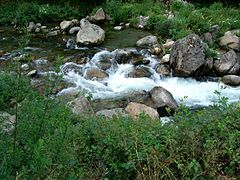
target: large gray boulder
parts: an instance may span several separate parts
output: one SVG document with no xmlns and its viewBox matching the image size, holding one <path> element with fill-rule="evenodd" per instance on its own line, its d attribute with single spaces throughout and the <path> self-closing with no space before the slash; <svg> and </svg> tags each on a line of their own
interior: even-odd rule
<svg viewBox="0 0 240 180">
<path fill-rule="evenodd" d="M 220 38 L 220 46 L 227 47 L 234 50 L 239 51 L 240 51 L 240 38 L 233 33 L 234 32 L 229 31 L 225 33 L 223 37 Z"/>
<path fill-rule="evenodd" d="M 223 77 L 222 77 L 221 81 L 225 84 L 227 85 L 234 86 L 240 86 L 240 76 L 234 75 L 227 75 Z"/>
<path fill-rule="evenodd" d="M 173 74 L 177 76 L 189 76 L 194 75 L 199 68 L 205 63 L 205 56 L 203 43 L 199 36 L 195 34 L 191 34 L 186 37 L 175 42 L 172 48 L 170 56 L 170 63 L 173 69 Z"/>
<path fill-rule="evenodd" d="M 220 60 L 215 61 L 214 66 L 216 72 L 221 75 L 234 74 L 239 74 L 240 68 L 240 60 L 239 60 L 235 51 L 231 50 L 226 53 L 220 56 Z"/>
<path fill-rule="evenodd" d="M 136 42 L 136 45 L 139 47 L 150 47 L 156 44 L 158 44 L 157 37 L 152 35 L 151 35 L 144 37 Z"/>
<path fill-rule="evenodd" d="M 96 45 L 100 44 L 104 41 L 105 37 L 105 32 L 100 26 L 93 24 L 91 24 L 88 20 L 84 19 L 83 18 L 80 22 L 80 29 L 78 33 L 77 32 L 76 42 L 81 45 Z"/>
<path fill-rule="evenodd" d="M 150 96 L 153 102 L 153 106 L 154 108 L 167 107 L 171 109 L 176 109 L 178 107 L 177 103 L 173 97 L 171 93 L 162 87 L 158 86 L 160 87 L 154 87 L 150 92 Z"/>
<path fill-rule="evenodd" d="M 157 111 L 152 108 L 147 106 L 143 104 L 138 103 L 130 102 L 125 109 L 125 110 L 130 116 L 133 120 L 136 120 L 141 113 L 143 113 L 153 119 L 159 119 L 159 115 Z"/>
</svg>

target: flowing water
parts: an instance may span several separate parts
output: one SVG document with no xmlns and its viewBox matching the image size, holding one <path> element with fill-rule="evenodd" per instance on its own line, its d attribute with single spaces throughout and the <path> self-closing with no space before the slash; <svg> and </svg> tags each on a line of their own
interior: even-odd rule
<svg viewBox="0 0 240 180">
<path fill-rule="evenodd" d="M 207 106 L 212 104 L 218 100 L 219 96 L 214 93 L 216 91 L 220 91 L 222 96 L 228 97 L 229 101 L 232 102 L 240 101 L 240 87 L 232 87 L 224 85 L 219 82 L 207 81 L 201 82 L 191 78 L 167 77 L 162 77 L 155 71 L 155 67 L 160 60 L 156 57 L 139 49 L 133 51 L 138 51 L 145 59 L 150 61 L 149 65 L 146 65 L 152 74 L 150 78 L 132 78 L 127 75 L 134 69 L 134 65 L 130 64 L 118 64 L 116 61 L 116 56 L 117 48 L 133 47 L 136 41 L 140 38 L 150 33 L 134 29 L 128 29 L 118 32 L 106 28 L 107 39 L 102 46 L 97 48 L 77 48 L 71 50 L 67 48 L 65 39 L 70 38 L 66 36 L 61 36 L 50 38 L 46 38 L 42 35 L 36 36 L 32 38 L 29 45 L 24 49 L 29 53 L 34 55 L 35 64 L 38 65 L 44 63 L 50 65 L 55 63 L 52 57 L 61 56 L 65 58 L 69 57 L 66 63 L 62 62 L 60 67 L 60 71 L 67 82 L 71 82 L 72 86 L 62 90 L 59 94 L 63 94 L 72 91 L 83 91 L 92 95 L 93 99 L 99 99 L 118 98 L 123 97 L 132 92 L 143 91 L 141 90 L 148 91 L 157 86 L 161 86 L 170 91 L 178 102 L 183 99 L 187 106 Z M 10 28 L 0 28 L 4 31 L 0 33 L 0 67 L 1 65 L 1 61 L 4 62 L 17 55 L 18 51 L 18 43 L 21 36 Z M 105 71 L 110 75 L 101 81 L 89 80 L 86 77 L 86 70 L 92 67 L 97 67 L 102 58 L 108 57 L 112 64 L 110 68 Z M 75 58 L 77 57 L 83 59 L 84 57 L 87 62 L 84 64 L 78 64 Z M 48 68 L 41 68 L 42 74 L 47 73 Z"/>
</svg>

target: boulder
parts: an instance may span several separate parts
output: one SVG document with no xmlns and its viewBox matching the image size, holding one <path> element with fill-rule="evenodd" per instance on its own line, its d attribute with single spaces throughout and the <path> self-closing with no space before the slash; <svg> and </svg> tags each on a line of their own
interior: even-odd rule
<svg viewBox="0 0 240 180">
<path fill-rule="evenodd" d="M 73 25 L 73 23 L 74 22 L 65 20 L 61 22 L 60 25 L 60 29 L 64 31 L 69 31 L 69 30 Z"/>
<path fill-rule="evenodd" d="M 224 84 L 232 86 L 240 86 L 240 76 L 234 75 L 227 75 L 223 76 L 221 80 Z"/>
<path fill-rule="evenodd" d="M 152 107 L 156 109 L 157 109 L 160 115 L 161 116 L 165 116 L 169 115 L 167 111 L 166 113 L 166 108 L 171 108 L 169 109 L 174 110 L 178 107 L 177 103 L 170 92 L 165 89 L 161 87 L 155 87 L 150 91 L 150 95 L 152 102 L 151 108 Z"/>
<path fill-rule="evenodd" d="M 68 106 L 71 108 L 72 112 L 78 115 L 84 115 L 88 114 L 89 115 L 93 115 L 93 110 L 90 103 L 86 97 L 82 96 L 81 96 L 77 98 L 72 101 L 68 102 L 67 105 Z"/>
<path fill-rule="evenodd" d="M 127 75 L 131 78 L 141 78 L 145 77 L 150 78 L 152 74 L 152 73 L 149 67 L 145 66 L 138 66 L 134 68 L 133 71 L 132 71 Z"/>
<path fill-rule="evenodd" d="M 81 28 L 77 34 L 76 42 L 81 45 L 95 45 L 100 44 L 104 41 L 105 37 L 105 31 L 100 27 L 98 25 L 92 24 L 88 21 L 86 19 L 82 19 L 80 22 L 80 28 Z"/>
<path fill-rule="evenodd" d="M 74 26 L 76 27 L 72 27 L 69 31 L 69 34 L 76 34 L 80 29 L 80 27 L 78 26 Z"/>
<path fill-rule="evenodd" d="M 157 37 L 152 35 L 151 35 L 144 37 L 136 42 L 136 45 L 139 47 L 150 47 L 156 44 L 158 44 Z"/>
<path fill-rule="evenodd" d="M 229 32 L 226 32 L 224 36 L 220 38 L 220 46 L 227 47 L 234 50 L 239 51 L 240 51 L 240 38 L 232 33 L 233 32 L 227 31 Z"/>
<path fill-rule="evenodd" d="M 92 20 L 96 22 L 100 22 L 105 20 L 106 18 L 106 16 L 104 11 L 101 7 L 100 9 L 98 9 L 94 16 L 91 17 Z"/>
<path fill-rule="evenodd" d="M 114 108 L 116 109 L 102 110 L 97 112 L 96 115 L 101 116 L 105 116 L 107 118 L 111 118 L 115 116 L 119 116 L 126 117 L 127 115 L 125 111 L 121 108 Z"/>
<path fill-rule="evenodd" d="M 143 113 L 153 119 L 159 119 L 159 115 L 157 111 L 150 107 L 146 106 L 147 105 L 131 102 L 130 102 L 125 109 L 125 110 L 130 116 L 133 120 L 136 120 L 141 113 Z"/>
<path fill-rule="evenodd" d="M 123 64 L 130 63 L 130 62 L 132 58 L 137 56 L 139 55 L 136 49 L 128 48 L 124 48 L 126 49 L 119 49 L 115 50 L 115 58 L 114 56 L 115 61 L 119 64 Z"/>
<path fill-rule="evenodd" d="M 94 80 L 94 79 L 98 80 L 102 80 L 107 77 L 108 77 L 108 74 L 104 71 L 97 68 L 89 68 L 88 70 L 87 68 L 86 77 L 87 79 Z"/>
<path fill-rule="evenodd" d="M 232 50 L 231 50 L 226 53 L 220 56 L 220 60 L 215 61 L 214 64 L 214 68 L 217 73 L 221 75 L 234 74 L 238 74 L 240 70 L 240 62 L 238 58 L 236 53 Z"/>
<path fill-rule="evenodd" d="M 195 34 L 191 34 L 186 37 L 175 42 L 172 48 L 170 56 L 170 63 L 173 69 L 173 74 L 177 76 L 190 76 L 195 74 L 197 70 L 199 70 L 202 65 L 204 65 L 205 61 L 205 56 L 203 43 L 199 36 Z"/>
</svg>

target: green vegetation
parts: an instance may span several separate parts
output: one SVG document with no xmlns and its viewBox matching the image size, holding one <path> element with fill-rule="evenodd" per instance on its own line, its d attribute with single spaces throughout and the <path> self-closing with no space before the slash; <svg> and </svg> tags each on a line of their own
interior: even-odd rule
<svg viewBox="0 0 240 180">
<path fill-rule="evenodd" d="M 52 179 L 58 179 L 63 177 L 67 179 L 106 178 L 110 179 L 121 178 L 127 179 L 142 178 L 150 179 L 155 178 L 165 179 L 208 178 L 239 178 L 240 146 L 239 132 L 240 120 L 240 105 L 228 105 L 225 98 L 221 98 L 218 91 L 220 104 L 204 109 L 193 112 L 182 105 L 169 123 L 163 124 L 159 121 L 154 121 L 143 115 L 138 120 L 133 121 L 125 117 L 116 117 L 109 119 L 102 117 L 74 116 L 67 107 L 59 104 L 57 100 L 53 100 L 39 95 L 28 86 L 27 79 L 19 81 L 17 76 L 0 73 L 0 111 L 7 111 L 17 116 L 17 121 L 6 129 L 6 119 L 0 119 L 0 179 L 27 179 L 31 178 Z"/>
<path fill-rule="evenodd" d="M 119 1 L 114 0 L 110 0 L 105 3 L 104 9 L 108 12 L 113 19 L 113 23 L 128 22 L 136 22 L 137 17 L 141 15 L 146 16 L 150 16 L 146 27 L 150 30 L 154 30 L 161 38 L 171 38 L 175 40 L 186 36 L 191 33 L 196 33 L 200 35 L 204 33 L 209 31 L 211 26 L 216 24 L 220 26 L 221 31 L 219 35 L 231 29 L 236 29 L 240 27 L 240 19 L 239 8 L 229 7 L 225 7 L 220 3 L 215 3 L 207 7 L 203 7 L 199 8 L 191 4 L 184 4 L 178 1 L 173 1 L 169 7 L 161 3 L 156 3 L 150 0 L 143 3 L 131 2 L 127 2 L 123 3 Z M 168 13 L 166 13 L 171 11 L 175 17 L 168 18 Z"/>
</svg>

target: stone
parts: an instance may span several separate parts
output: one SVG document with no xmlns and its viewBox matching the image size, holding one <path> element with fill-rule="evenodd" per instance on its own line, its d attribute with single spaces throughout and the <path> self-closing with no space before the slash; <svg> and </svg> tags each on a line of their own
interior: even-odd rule
<svg viewBox="0 0 240 180">
<path fill-rule="evenodd" d="M 217 73 L 221 75 L 234 74 L 238 74 L 240 70 L 240 62 L 238 58 L 236 53 L 232 50 L 231 50 L 226 53 L 220 56 L 220 60 L 215 61 L 214 64 L 214 68 Z"/>
<path fill-rule="evenodd" d="M 134 57 L 138 56 L 138 53 L 136 49 L 130 48 L 126 48 L 124 49 L 119 49 L 115 50 L 115 58 L 114 56 L 115 61 L 119 64 L 123 64 L 130 63 L 131 59 Z"/>
<path fill-rule="evenodd" d="M 96 22 L 99 22 L 100 20 L 100 22 L 105 20 L 106 18 L 105 12 L 104 12 L 102 8 L 100 8 L 100 10 L 99 8 L 93 17 L 92 15 L 92 20 Z"/>
<path fill-rule="evenodd" d="M 163 52 L 163 51 L 159 44 L 154 44 L 152 48 L 151 49 L 151 53 L 158 56 L 159 55 Z"/>
<path fill-rule="evenodd" d="M 41 26 L 41 30 L 46 29 L 47 29 L 47 26 Z"/>
<path fill-rule="evenodd" d="M 201 36 L 201 38 L 204 42 L 211 43 L 213 42 L 213 38 L 211 33 L 209 32 L 205 33 Z"/>
<path fill-rule="evenodd" d="M 213 25 L 212 27 L 211 25 L 210 32 L 212 36 L 212 38 L 216 38 L 220 30 L 220 26 L 218 25 Z"/>
<path fill-rule="evenodd" d="M 152 35 L 150 35 L 145 37 L 144 37 L 136 42 L 136 45 L 139 47 L 150 47 L 154 45 L 154 44 L 158 44 L 157 37 Z"/>
<path fill-rule="evenodd" d="M 184 38 L 176 41 L 173 46 L 171 51 L 170 58 L 170 63 L 173 70 L 173 75 L 177 76 L 181 76 L 185 77 L 194 75 L 204 64 L 205 62 L 205 52 L 204 48 L 203 43 L 199 36 L 195 34 L 191 34 Z"/>
<path fill-rule="evenodd" d="M 53 37 L 59 35 L 61 33 L 60 30 L 53 30 L 55 31 L 51 31 L 47 33 L 47 37 Z"/>
<path fill-rule="evenodd" d="M 226 75 L 222 77 L 221 80 L 224 84 L 232 86 L 240 86 L 240 76 L 234 75 Z"/>
<path fill-rule="evenodd" d="M 80 24 L 79 20 L 77 19 L 73 19 L 71 20 L 73 24 L 73 26 L 79 26 Z"/>
<path fill-rule="evenodd" d="M 28 71 L 29 69 L 29 65 L 27 64 L 23 64 L 22 66 L 21 64 L 21 69 L 24 71 Z"/>
<path fill-rule="evenodd" d="M 227 47 L 236 51 L 240 51 L 240 38 L 229 31 L 225 33 L 223 37 L 220 38 L 220 46 Z"/>
<path fill-rule="evenodd" d="M 73 23 L 74 22 L 65 20 L 61 22 L 60 25 L 60 29 L 64 31 L 69 31 L 69 30 L 73 25 Z"/>
<path fill-rule="evenodd" d="M 130 116 L 133 120 L 136 120 L 141 113 L 142 113 L 149 116 L 152 119 L 159 119 L 159 115 L 157 111 L 152 108 L 147 106 L 143 104 L 138 103 L 130 102 L 125 109 L 125 110 Z"/>
<path fill-rule="evenodd" d="M 94 79 L 99 80 L 103 80 L 103 79 L 108 77 L 108 74 L 104 71 L 97 68 L 89 68 L 88 70 L 87 68 L 86 74 L 86 78 L 92 80 L 96 80 Z"/>
<path fill-rule="evenodd" d="M 74 27 L 73 27 L 69 30 L 69 34 L 76 34 L 80 29 L 80 27 L 76 26 Z"/>
<path fill-rule="evenodd" d="M 170 62 L 170 54 L 167 54 L 163 56 L 160 62 L 162 64 L 169 64 Z"/>
<path fill-rule="evenodd" d="M 150 78 L 153 74 L 151 71 L 149 67 L 145 66 L 138 66 L 136 67 L 127 75 L 131 78 L 141 78 L 145 77 Z"/>
<path fill-rule="evenodd" d="M 28 32 L 34 32 L 36 28 L 36 24 L 34 22 L 30 22 L 27 28 Z"/>
<path fill-rule="evenodd" d="M 123 26 L 116 26 L 115 25 L 114 30 L 119 31 L 123 29 Z"/>
<path fill-rule="evenodd" d="M 84 19 L 83 18 L 80 22 L 80 26 L 81 28 L 77 34 L 76 42 L 81 45 L 97 45 L 102 43 L 103 41 L 104 43 L 105 36 L 105 32 L 100 26 L 93 24 L 91 24 L 88 20 Z"/>
<path fill-rule="evenodd" d="M 121 108 L 114 108 L 116 109 L 102 110 L 97 112 L 96 115 L 99 116 L 103 116 L 107 118 L 112 118 L 117 116 L 126 117 L 127 117 L 127 115 L 125 111 Z"/>
<path fill-rule="evenodd" d="M 42 26 L 41 23 L 36 23 L 36 26 L 39 28 Z"/>
<path fill-rule="evenodd" d="M 41 29 L 37 27 L 35 30 L 35 33 L 39 33 L 41 30 Z"/>
<path fill-rule="evenodd" d="M 86 97 L 82 96 L 81 96 L 77 98 L 72 101 L 68 102 L 67 105 L 71 109 L 74 114 L 85 116 L 86 115 L 94 115 L 93 110 L 90 103 Z"/>
<path fill-rule="evenodd" d="M 29 72 L 28 71 L 27 76 L 32 77 L 38 76 L 36 75 L 38 74 L 37 70 L 33 70 Z"/>
<path fill-rule="evenodd" d="M 148 19 L 149 19 L 149 16 L 139 16 L 138 20 L 138 24 L 137 27 L 142 29 L 146 27 Z"/>
<path fill-rule="evenodd" d="M 69 49 L 75 49 L 76 47 L 76 40 L 72 38 L 71 38 L 69 39 L 68 39 L 66 43 L 66 47 Z"/>
<path fill-rule="evenodd" d="M 63 75 L 67 75 L 68 73 L 73 72 L 77 74 L 82 75 L 83 73 L 82 66 L 72 62 L 68 62 L 66 63 L 60 67 L 61 71 L 61 72 Z"/>
<path fill-rule="evenodd" d="M 125 26 L 127 28 L 131 27 L 130 26 L 130 23 L 126 23 Z"/>
<path fill-rule="evenodd" d="M 169 115 L 166 109 L 167 108 L 171 108 L 169 109 L 174 111 L 178 106 L 177 103 L 173 97 L 171 93 L 162 87 L 158 86 L 160 87 L 155 87 L 150 91 L 150 95 L 152 102 L 151 108 L 152 107 L 158 110 L 158 112 L 160 115 L 161 116 L 165 116 Z"/>
<path fill-rule="evenodd" d="M 167 39 L 166 43 L 164 45 L 163 43 L 163 48 L 166 49 L 171 49 L 174 43 L 174 41 L 170 39 Z"/>
<path fill-rule="evenodd" d="M 171 68 L 167 65 L 161 65 L 161 64 L 157 66 L 156 71 L 158 74 L 165 76 L 169 76 L 171 72 L 170 69 Z"/>
</svg>

